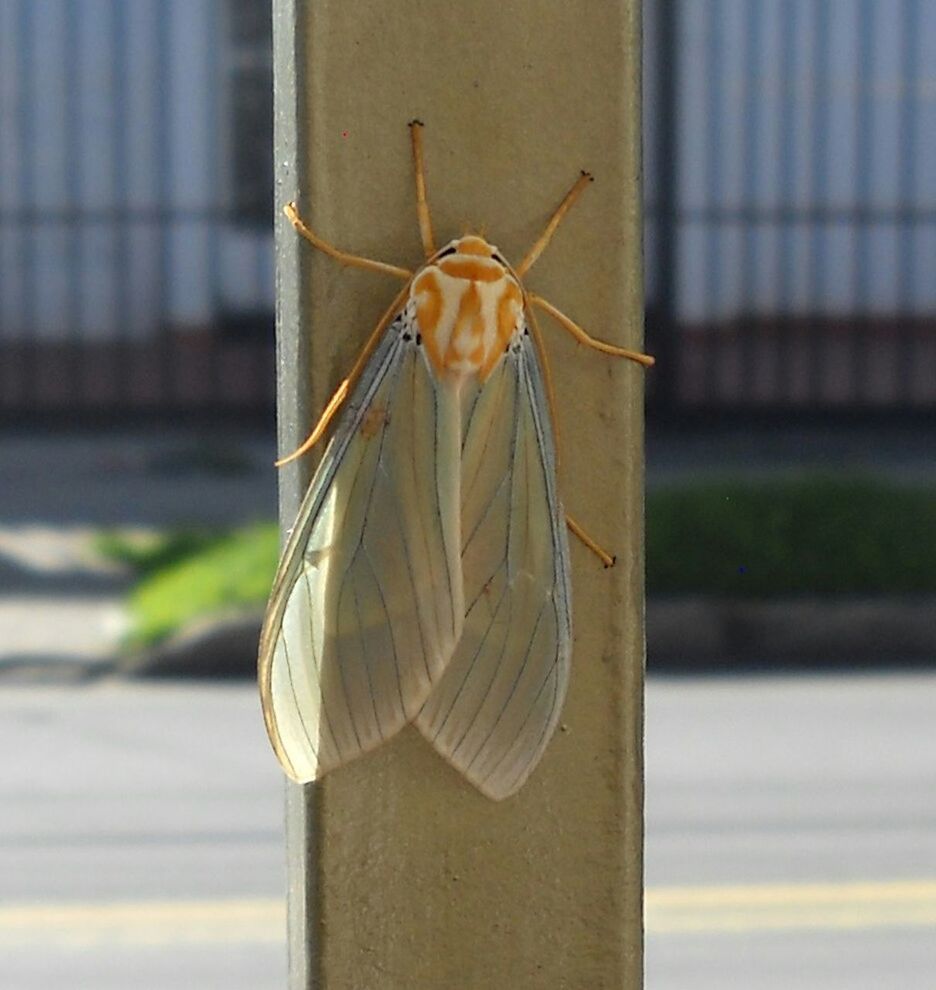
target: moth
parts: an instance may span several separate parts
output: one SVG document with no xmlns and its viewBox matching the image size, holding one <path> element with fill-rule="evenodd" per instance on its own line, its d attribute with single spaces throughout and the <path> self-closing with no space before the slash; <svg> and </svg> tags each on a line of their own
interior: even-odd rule
<svg viewBox="0 0 936 990">
<path fill-rule="evenodd" d="M 404 283 L 305 443 L 281 464 L 301 455 L 319 441 L 340 411 L 332 437 L 307 491 L 278 567 L 261 634 L 259 681 L 264 719 L 275 754 L 291 779 L 307 783 L 373 749 L 411 722 L 441 755 L 485 795 L 498 801 L 515 793 L 537 765 L 556 727 L 568 684 L 572 637 L 567 521 L 558 495 L 550 378 L 534 307 L 548 313 L 583 345 L 649 366 L 653 358 L 596 340 L 548 302 L 526 289 L 523 280 L 592 176 L 582 173 L 520 263 L 513 267 L 485 237 L 471 233 L 436 248 L 426 193 L 421 122 L 410 123 L 418 222 L 426 260 L 414 271 L 349 254 L 324 241 L 305 224 L 292 203 L 284 210 L 301 237 L 342 264 L 398 276 Z M 609 565 L 613 560 L 570 519 L 568 526 Z"/>
</svg>

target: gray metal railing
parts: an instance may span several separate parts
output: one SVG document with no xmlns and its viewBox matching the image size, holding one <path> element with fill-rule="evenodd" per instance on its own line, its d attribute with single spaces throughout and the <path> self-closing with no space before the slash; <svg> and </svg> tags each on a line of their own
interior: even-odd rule
<svg viewBox="0 0 936 990">
<path fill-rule="evenodd" d="M 647 346 L 660 360 L 650 377 L 650 414 L 679 416 L 710 412 L 898 413 L 936 408 L 936 174 L 936 90 L 926 71 L 936 56 L 936 5 L 911 0 L 645 0 Z M 6 0 L 0 14 L 0 416 L 146 410 L 158 415 L 193 410 L 270 414 L 273 401 L 272 240 L 263 189 L 270 187 L 271 113 L 262 97 L 270 56 L 268 5 L 246 0 L 200 0 L 168 7 L 156 0 Z"/>
<path fill-rule="evenodd" d="M 659 0 L 646 4 L 648 347 L 662 356 L 651 402 L 657 413 L 743 410 L 878 413 L 936 408 L 936 186 L 924 166 L 936 148 L 936 118 L 931 84 L 921 70 L 936 52 L 936 9 L 917 0 L 789 0 Z"/>
</svg>

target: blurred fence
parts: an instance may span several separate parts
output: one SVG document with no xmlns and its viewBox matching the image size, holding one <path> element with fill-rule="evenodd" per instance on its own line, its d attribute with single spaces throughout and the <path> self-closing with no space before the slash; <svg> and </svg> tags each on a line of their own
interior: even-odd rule
<svg viewBox="0 0 936 990">
<path fill-rule="evenodd" d="M 936 3 L 918 0 L 645 0 L 647 347 L 661 359 L 651 376 L 650 413 L 690 417 L 709 412 L 903 413 L 936 408 L 936 122 Z M 167 417 L 183 412 L 271 414 L 273 398 L 270 13 L 265 0 L 2 0 L 0 15 L 0 416 L 150 413 Z"/>
<path fill-rule="evenodd" d="M 832 411 L 879 413 L 936 408 L 936 174 L 931 164 L 936 146 L 936 80 L 931 73 L 936 54 L 936 4 L 917 0 L 647 0 L 645 16 L 648 346 L 663 358 L 653 376 L 652 402 L 659 412 Z"/>
<path fill-rule="evenodd" d="M 96 411 L 113 417 L 140 410 L 170 416 L 180 411 L 240 412 L 270 415 L 273 397 L 272 273 L 270 124 L 271 72 L 269 3 L 225 0 L 4 0 L 0 7 L 0 372 L 0 414 L 74 416 Z"/>
</svg>

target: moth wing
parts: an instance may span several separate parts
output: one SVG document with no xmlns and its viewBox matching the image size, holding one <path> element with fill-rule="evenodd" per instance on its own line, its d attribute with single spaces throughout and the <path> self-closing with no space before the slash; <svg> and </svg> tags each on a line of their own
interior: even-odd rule
<svg viewBox="0 0 936 990">
<path fill-rule="evenodd" d="M 309 487 L 278 568 L 261 635 L 259 677 L 264 718 L 274 750 L 288 775 L 299 782 L 309 781 L 381 744 L 415 716 L 448 662 L 461 633 L 464 610 L 459 546 L 459 408 L 455 392 L 435 382 L 408 316 L 402 313 L 388 328 L 360 380 Z"/>
<path fill-rule="evenodd" d="M 462 486 L 462 561 L 466 615 L 462 637 L 445 672 L 415 720 L 419 729 L 440 753 L 486 795 L 498 800 L 517 792 L 537 764 L 557 724 L 568 682 L 571 650 L 571 626 L 568 553 L 565 519 L 556 493 L 555 452 L 550 416 L 536 351 L 528 334 L 515 341 L 492 374 L 465 402 L 463 413 Z"/>
</svg>

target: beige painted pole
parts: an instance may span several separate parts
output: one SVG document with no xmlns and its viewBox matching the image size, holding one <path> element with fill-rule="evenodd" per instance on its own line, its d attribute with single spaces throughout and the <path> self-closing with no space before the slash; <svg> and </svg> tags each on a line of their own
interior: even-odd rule
<svg viewBox="0 0 936 990">
<path fill-rule="evenodd" d="M 542 317 L 557 387 L 561 458 L 560 484 L 567 510 L 619 558 L 609 572 L 573 539 L 574 657 L 571 683 L 561 725 L 537 771 L 517 796 L 497 805 L 482 797 L 450 769 L 413 730 L 313 787 L 288 789 L 291 990 L 609 988 L 642 986 L 642 676 L 643 670 L 642 369 L 582 349 Z M 424 120 L 430 202 L 438 241 L 475 227 L 517 262 L 581 167 L 597 176 L 526 282 L 600 338 L 639 347 L 642 318 L 641 282 L 639 0 L 596 0 L 578 4 L 547 0 L 276 0 L 277 199 L 295 198 L 318 233 L 347 250 L 410 267 L 421 261 L 406 123 L 415 116 Z M 398 286 L 384 276 L 341 268 L 309 249 L 278 219 L 280 438 L 283 451 L 294 450 Z M 310 463 L 282 470 L 283 524 L 290 525 Z"/>
</svg>

